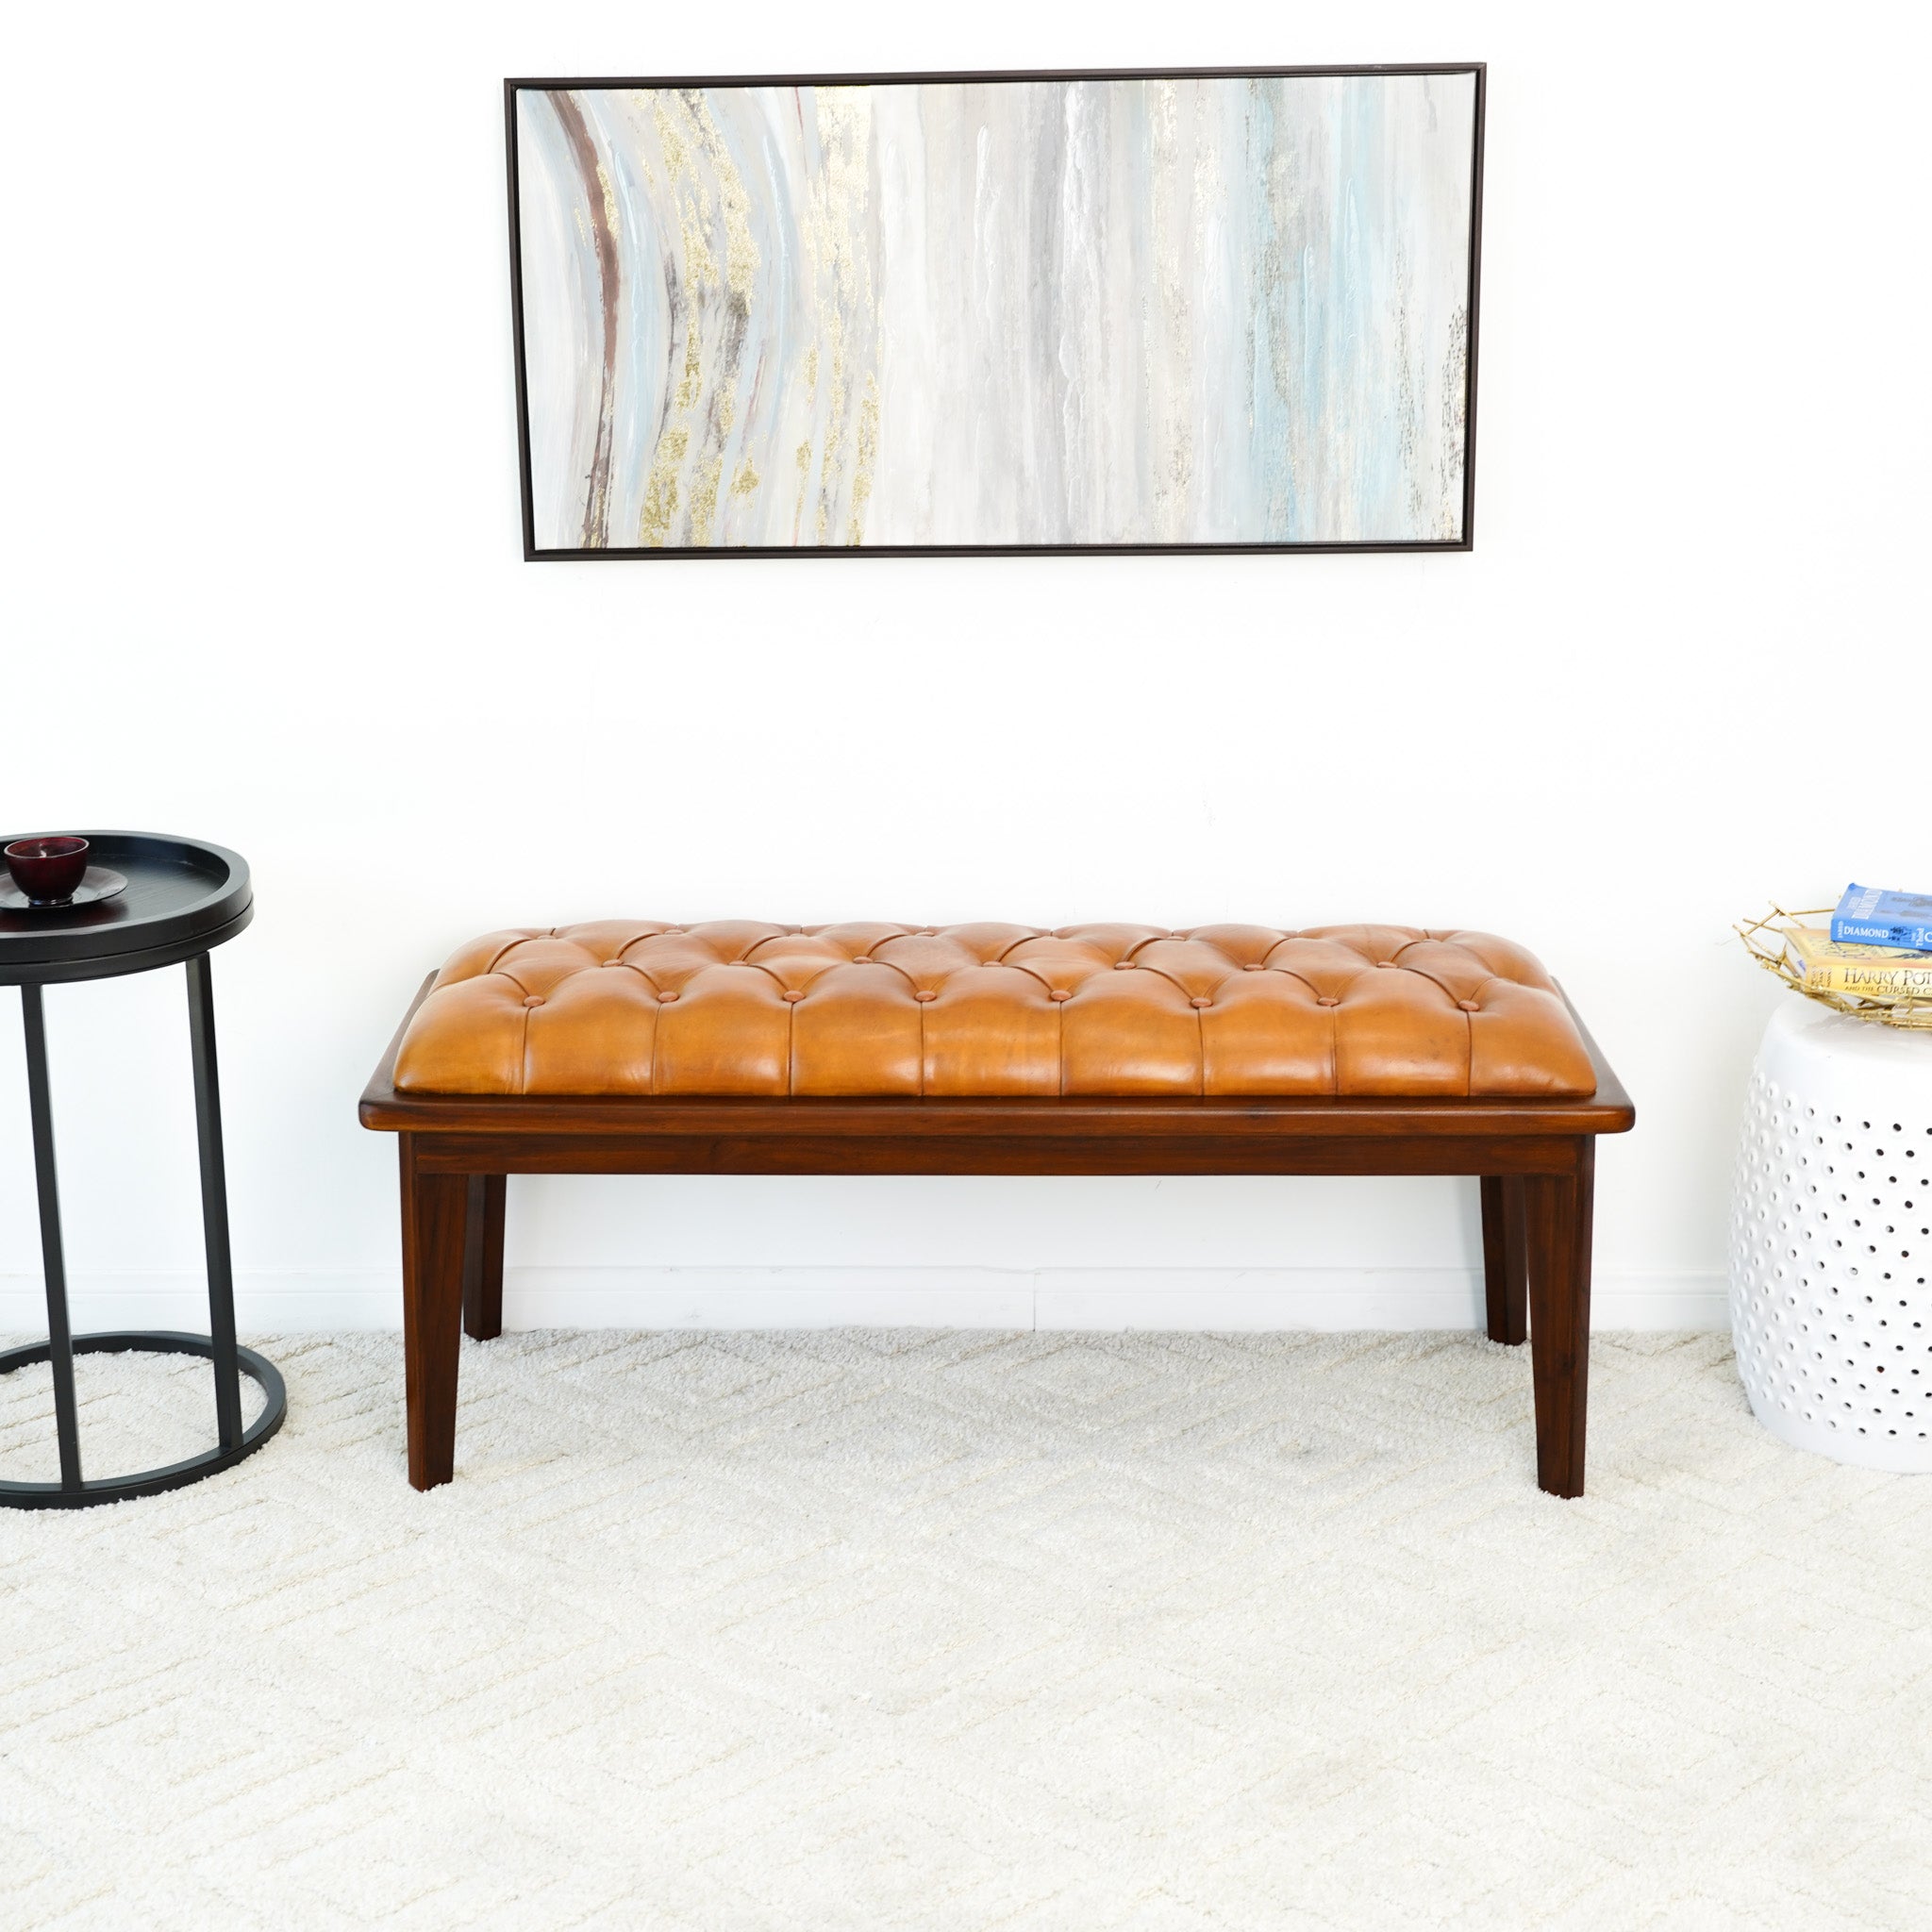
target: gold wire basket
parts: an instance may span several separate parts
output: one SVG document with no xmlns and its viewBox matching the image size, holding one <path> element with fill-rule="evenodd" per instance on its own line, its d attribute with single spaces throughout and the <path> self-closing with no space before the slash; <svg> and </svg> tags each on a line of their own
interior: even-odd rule
<svg viewBox="0 0 1932 1932">
<path fill-rule="evenodd" d="M 1795 927 L 1828 917 L 1835 908 L 1789 911 L 1775 905 L 1757 921 L 1734 926 L 1753 958 L 1790 988 L 1842 1014 L 1881 1024 L 1903 1028 L 1932 1029 L 1932 998 L 1907 996 L 1891 1001 L 1874 1000 L 1807 985 L 1789 963 L 1783 945 L 1783 935 Z"/>
</svg>

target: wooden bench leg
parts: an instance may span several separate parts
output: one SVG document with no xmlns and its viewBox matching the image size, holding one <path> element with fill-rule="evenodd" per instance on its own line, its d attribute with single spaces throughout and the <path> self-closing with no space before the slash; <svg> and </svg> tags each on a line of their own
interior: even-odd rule
<svg viewBox="0 0 1932 1932">
<path fill-rule="evenodd" d="M 463 1330 L 473 1340 L 485 1341 L 500 1337 L 502 1330 L 502 1281 L 507 1177 L 502 1175 L 475 1175 L 468 1177 L 463 1270 Z"/>
<path fill-rule="evenodd" d="M 464 1175 L 424 1173 L 417 1164 L 415 1134 L 399 1134 L 401 1186 L 408 1479 L 414 1488 L 424 1491 L 451 1480 L 453 1468 L 468 1183 Z"/>
<path fill-rule="evenodd" d="M 1520 1346 L 1526 1338 L 1526 1280 L 1524 1192 L 1520 1176 L 1482 1177 L 1480 1186 L 1488 1336 L 1493 1342 Z"/>
<path fill-rule="evenodd" d="M 1535 1175 L 1524 1180 L 1539 1486 L 1548 1493 L 1568 1498 L 1583 1494 L 1588 1378 L 1594 1141 L 1587 1137 L 1579 1141 L 1576 1169 L 1572 1175 Z"/>
</svg>

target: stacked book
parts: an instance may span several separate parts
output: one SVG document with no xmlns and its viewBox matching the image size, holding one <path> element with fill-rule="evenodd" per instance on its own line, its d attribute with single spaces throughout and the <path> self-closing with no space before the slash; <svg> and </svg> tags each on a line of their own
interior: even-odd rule
<svg viewBox="0 0 1932 1932">
<path fill-rule="evenodd" d="M 1932 1002 L 1932 896 L 1853 886 L 1847 889 L 1827 927 L 1793 927 L 1784 934 L 1787 965 L 1807 991 L 1829 992 L 1884 1004 L 1908 1000 Z"/>
<path fill-rule="evenodd" d="M 1833 941 L 1932 953 L 1932 894 L 1917 894 L 1853 885 L 1848 887 L 1833 915 L 1828 934 Z"/>
</svg>

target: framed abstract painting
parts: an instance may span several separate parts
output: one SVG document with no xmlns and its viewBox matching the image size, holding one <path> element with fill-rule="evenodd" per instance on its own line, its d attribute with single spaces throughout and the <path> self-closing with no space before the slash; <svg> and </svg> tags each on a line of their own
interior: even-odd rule
<svg viewBox="0 0 1932 1932">
<path fill-rule="evenodd" d="M 507 82 L 513 308 L 525 556 L 533 559 L 768 554 L 1452 550 L 1471 547 L 1485 68 L 1462 66 Z"/>
</svg>

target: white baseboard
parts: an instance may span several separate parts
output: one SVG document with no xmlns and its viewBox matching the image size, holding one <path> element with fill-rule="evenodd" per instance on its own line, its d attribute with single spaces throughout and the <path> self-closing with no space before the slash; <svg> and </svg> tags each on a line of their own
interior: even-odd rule
<svg viewBox="0 0 1932 1932">
<path fill-rule="evenodd" d="M 1481 1325 L 1480 1274 L 1466 1269 L 1043 1269 L 1028 1271 L 968 1268 L 510 1268 L 506 1271 L 505 1321 L 510 1328 L 800 1328 L 854 1325 L 1079 1330 L 1323 1331 L 1463 1329 Z M 323 1274 L 249 1274 L 237 1278 L 237 1321 L 245 1334 L 399 1327 L 401 1289 L 394 1271 L 373 1269 Z M 1723 1274 L 1600 1274 L 1593 1291 L 1594 1328 L 1724 1330 L 1729 1323 Z M 75 1275 L 70 1296 L 76 1329 L 155 1327 L 206 1330 L 202 1281 L 190 1274 Z M 15 1334 L 44 1333 L 44 1307 L 38 1276 L 0 1275 L 0 1329 Z"/>
</svg>

